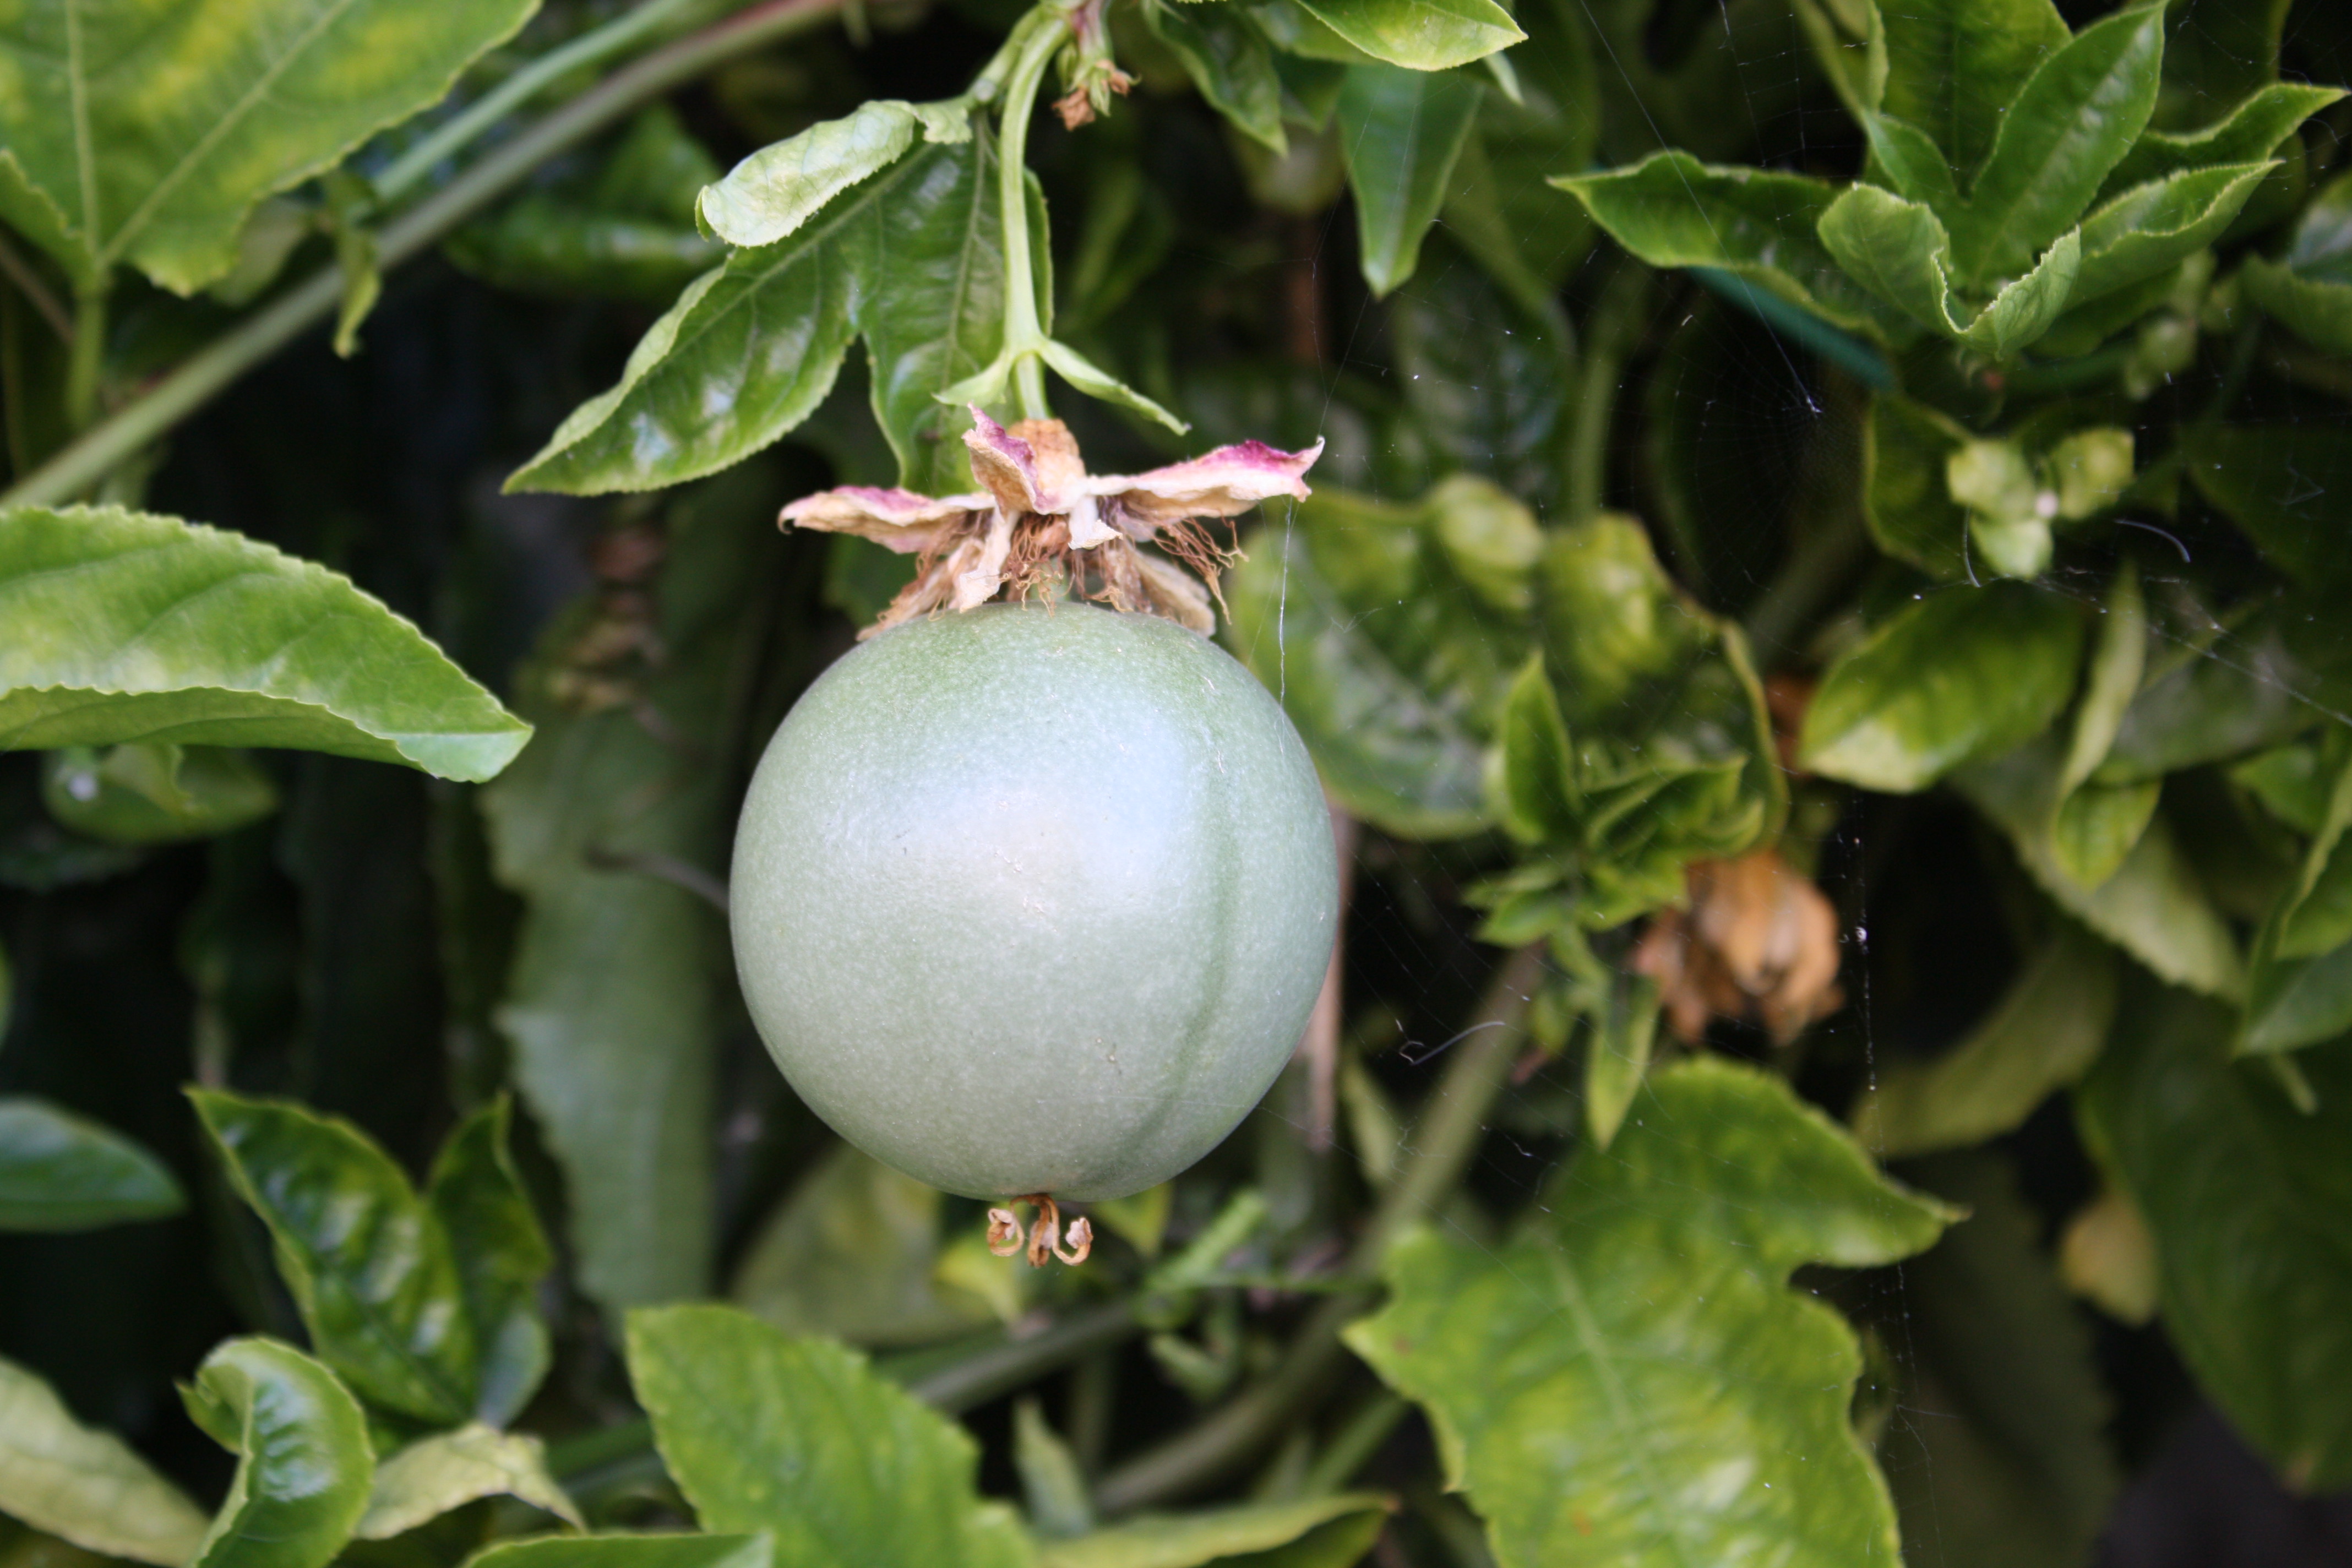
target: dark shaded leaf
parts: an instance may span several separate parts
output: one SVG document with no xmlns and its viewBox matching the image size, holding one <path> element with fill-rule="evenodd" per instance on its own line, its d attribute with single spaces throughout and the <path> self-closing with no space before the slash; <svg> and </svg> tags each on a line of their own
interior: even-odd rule
<svg viewBox="0 0 2352 1568">
<path fill-rule="evenodd" d="M 1463 75 L 1372 64 L 1350 66 L 1337 104 L 1339 135 L 1357 209 L 1361 269 L 1375 296 L 1386 295 L 1413 274 L 1423 240 L 1445 199 L 1448 179 L 1476 115 L 1484 89 Z"/>
</svg>

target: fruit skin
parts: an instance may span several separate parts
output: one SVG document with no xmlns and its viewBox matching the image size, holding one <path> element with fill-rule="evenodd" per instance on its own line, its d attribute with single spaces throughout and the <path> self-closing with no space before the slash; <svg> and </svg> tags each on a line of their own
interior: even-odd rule
<svg viewBox="0 0 2352 1568">
<path fill-rule="evenodd" d="M 1327 812 L 1311 760 L 1278 704 L 1245 669 L 1208 641 L 1165 620 L 1069 605 L 988 606 L 894 628 L 841 658 L 802 697 L 768 747 L 748 793 L 733 853 L 731 916 L 739 974 L 753 1021 L 794 1090 L 850 1142 L 919 1180 L 967 1195 L 1110 1199 L 1163 1182 L 1206 1154 L 1255 1106 L 1291 1053 L 1320 987 L 1337 922 L 1337 868 Z"/>
</svg>

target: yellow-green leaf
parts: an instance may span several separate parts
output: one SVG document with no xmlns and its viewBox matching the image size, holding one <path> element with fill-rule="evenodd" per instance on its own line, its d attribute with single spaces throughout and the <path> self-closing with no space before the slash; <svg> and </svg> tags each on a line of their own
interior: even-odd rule
<svg viewBox="0 0 2352 1568">
<path fill-rule="evenodd" d="M 176 1568 L 191 1560 L 205 1535 L 206 1520 L 197 1506 L 115 1436 L 80 1425 L 44 1381 L 15 1363 L 0 1359 L 0 1512 L 105 1555 Z"/>
</svg>

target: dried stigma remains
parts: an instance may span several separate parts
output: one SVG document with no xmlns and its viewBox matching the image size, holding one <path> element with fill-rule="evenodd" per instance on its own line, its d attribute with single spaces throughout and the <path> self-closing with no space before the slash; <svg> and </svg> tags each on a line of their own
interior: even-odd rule
<svg viewBox="0 0 2352 1568">
<path fill-rule="evenodd" d="M 1302 452 L 1284 452 L 1255 440 L 1222 447 L 1196 458 L 1135 475 L 1088 475 L 1068 428 L 1058 419 L 1024 420 L 1007 429 L 974 406 L 974 427 L 962 436 L 984 491 L 934 499 L 895 488 L 848 486 L 813 494 L 783 508 L 782 521 L 809 529 L 852 533 L 919 558 L 918 574 L 864 637 L 940 609 L 968 611 L 1006 591 L 1019 598 L 1060 584 L 1119 611 L 1157 614 L 1205 635 L 1214 629 L 1211 606 L 1222 569 L 1235 554 L 1199 526 L 1198 519 L 1234 519 L 1269 498 L 1308 496 L 1303 475 L 1322 453 L 1322 440 Z M 1152 544 L 1176 561 L 1138 548 Z"/>
</svg>

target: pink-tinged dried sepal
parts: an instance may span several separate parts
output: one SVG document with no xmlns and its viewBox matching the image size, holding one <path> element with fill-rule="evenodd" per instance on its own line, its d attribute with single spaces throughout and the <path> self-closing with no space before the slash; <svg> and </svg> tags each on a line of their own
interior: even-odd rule
<svg viewBox="0 0 2352 1568">
<path fill-rule="evenodd" d="M 1024 1230 L 1017 1217 L 1011 1210 L 1001 1207 L 991 1207 L 987 1215 L 987 1244 L 992 1254 L 1002 1257 L 1011 1257 L 1022 1250 L 1025 1240 Z"/>
<path fill-rule="evenodd" d="M 973 427 L 963 434 L 975 479 L 989 491 L 1000 510 L 1015 518 L 1025 513 L 1050 514 L 1063 510 L 1062 489 L 1069 480 L 1085 477 L 1074 441 L 1059 421 L 1024 421 L 1008 430 L 976 405 L 972 405 Z"/>
<path fill-rule="evenodd" d="M 1201 457 L 1139 474 L 1088 477 L 1084 485 L 1088 491 L 1113 502 L 1109 510 L 1138 539 L 1149 539 L 1158 529 L 1187 519 L 1235 517 L 1265 500 L 1285 496 L 1303 500 L 1311 493 L 1302 476 L 1320 457 L 1326 444 L 1319 438 L 1311 448 L 1288 453 L 1255 439 L 1219 447 Z"/>
<path fill-rule="evenodd" d="M 987 494 L 967 494 L 934 499 L 893 487 L 845 486 L 801 498 L 782 509 L 782 522 L 819 531 L 851 533 L 878 542 L 899 553 L 937 553 L 972 529 L 974 515 L 990 510 L 992 499 Z"/>
</svg>

